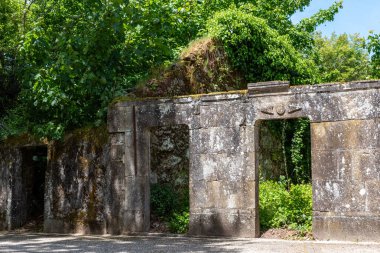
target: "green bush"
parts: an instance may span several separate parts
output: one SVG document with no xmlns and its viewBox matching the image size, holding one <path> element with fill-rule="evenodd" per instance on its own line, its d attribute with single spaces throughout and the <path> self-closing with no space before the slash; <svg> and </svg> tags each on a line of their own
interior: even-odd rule
<svg viewBox="0 0 380 253">
<path fill-rule="evenodd" d="M 189 223 L 189 192 L 187 187 L 183 188 L 175 189 L 172 185 L 168 184 L 152 184 L 151 187 L 151 213 L 159 218 L 163 221 L 167 222 L 170 232 L 175 233 L 186 233 L 188 229 Z"/>
<path fill-rule="evenodd" d="M 170 232 L 175 233 L 185 233 L 188 231 L 189 225 L 189 211 L 185 211 L 179 214 L 177 213 L 174 213 L 169 221 L 169 226 Z"/>
<path fill-rule="evenodd" d="M 151 185 L 151 210 L 152 214 L 164 219 L 169 216 L 173 214 L 180 204 L 179 201 L 178 196 L 174 189 L 168 184 L 155 184 Z"/>
<path fill-rule="evenodd" d="M 288 192 L 285 182 L 264 181 L 260 183 L 259 199 L 260 217 L 260 224 L 263 229 L 270 228 L 285 228 L 296 229 L 302 231 L 310 231 L 312 222 L 312 189 L 311 184 L 291 185 Z"/>
</svg>

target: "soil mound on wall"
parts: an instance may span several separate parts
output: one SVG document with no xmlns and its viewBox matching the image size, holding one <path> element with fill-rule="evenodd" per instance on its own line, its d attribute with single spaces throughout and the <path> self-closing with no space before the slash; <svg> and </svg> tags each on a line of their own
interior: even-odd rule
<svg viewBox="0 0 380 253">
<path fill-rule="evenodd" d="M 229 62 L 226 54 L 222 45 L 215 40 L 210 38 L 202 38 L 191 43 L 181 54 L 178 60 L 169 67 L 154 70 L 149 80 L 144 82 L 136 88 L 134 94 L 138 97 L 163 97 L 204 93 L 233 90 L 245 88 L 246 82 L 238 72 L 233 69 Z"/>
</svg>

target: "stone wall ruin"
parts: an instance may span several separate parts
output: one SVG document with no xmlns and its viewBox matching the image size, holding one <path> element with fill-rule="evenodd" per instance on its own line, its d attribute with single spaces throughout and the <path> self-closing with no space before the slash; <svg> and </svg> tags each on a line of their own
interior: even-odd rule
<svg viewBox="0 0 380 253">
<path fill-rule="evenodd" d="M 150 221 L 150 183 L 152 176 L 151 144 L 156 127 L 185 125 L 189 142 L 188 163 L 189 167 L 190 215 L 190 235 L 253 237 L 259 236 L 258 187 L 258 140 L 260 123 L 265 120 L 297 118 L 309 118 L 311 123 L 313 207 L 313 235 L 318 240 L 380 241 L 380 81 L 364 81 L 341 84 L 329 84 L 291 87 L 285 82 L 258 83 L 249 85 L 248 90 L 160 99 L 120 100 L 110 106 L 108 117 L 108 136 L 105 129 L 70 135 L 61 143 L 44 144 L 48 152 L 44 201 L 44 232 L 76 233 L 123 234 L 149 231 Z M 23 149 L 27 146 L 39 146 L 38 142 L 19 145 L 0 145 L 0 229 L 13 229 L 18 227 L 23 214 L 22 179 Z"/>
<path fill-rule="evenodd" d="M 259 237 L 258 188 L 258 163 L 256 158 L 259 151 L 257 143 L 259 123 L 264 120 L 296 118 L 309 118 L 311 123 L 313 204 L 313 234 L 316 239 L 361 240 L 380 241 L 380 122 L 379 118 L 380 112 L 380 81 L 365 81 L 342 84 L 330 84 L 289 87 L 287 82 L 258 83 L 249 85 L 248 90 L 231 92 L 162 99 L 120 101 L 110 107 L 108 125 L 111 140 L 110 163 L 111 172 L 118 180 L 112 183 L 111 195 L 123 201 L 119 208 L 112 211 L 109 233 L 145 232 L 149 229 L 149 183 L 150 173 L 149 154 L 150 128 L 157 126 L 178 125 L 188 125 L 190 133 L 190 229 L 189 233 L 193 235 L 208 235 L 250 237 Z"/>
<path fill-rule="evenodd" d="M 44 232 L 65 233 L 104 234 L 106 230 L 107 203 L 110 203 L 107 188 L 109 182 L 106 174 L 109 155 L 108 143 L 108 135 L 104 127 L 97 129 L 88 129 L 78 130 L 65 136 L 64 140 L 47 143 L 34 142 L 29 140 L 24 141 L 17 138 L 0 146 L 0 230 L 12 230 L 25 226 L 29 221 L 38 218 L 39 225 L 43 226 Z M 44 171 L 38 171 L 39 165 L 45 163 Z M 34 217 L 38 215 L 44 217 Z M 44 160 L 40 161 L 45 156 Z"/>
</svg>

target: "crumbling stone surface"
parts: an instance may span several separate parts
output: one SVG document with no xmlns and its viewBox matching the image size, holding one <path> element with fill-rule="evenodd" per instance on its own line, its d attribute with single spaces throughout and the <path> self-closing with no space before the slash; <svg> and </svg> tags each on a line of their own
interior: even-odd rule
<svg viewBox="0 0 380 253">
<path fill-rule="evenodd" d="M 159 127 L 151 128 L 151 156 L 150 154 L 151 162 L 151 171 L 150 178 L 151 184 L 161 183 L 162 184 L 168 183 L 174 186 L 181 187 L 188 187 L 189 175 L 189 128 L 185 125 L 175 125 L 177 126 Z"/>
<path fill-rule="evenodd" d="M 260 121 L 274 119 L 309 118 L 311 123 L 313 200 L 313 234 L 319 240 L 380 240 L 380 157 L 380 81 L 369 81 L 340 84 L 289 87 L 283 82 L 251 84 L 249 90 L 163 99 L 127 100 L 122 99 L 110 106 L 108 118 L 108 136 L 105 130 L 78 132 L 68 136 L 63 142 L 49 143 L 48 148 L 48 164 L 46 175 L 44 222 L 45 232 L 79 233 L 109 233 L 114 234 L 149 231 L 150 222 L 150 183 L 152 179 L 151 140 L 163 149 L 173 149 L 170 140 L 155 140 L 155 127 L 182 125 L 188 134 L 189 144 L 188 150 L 190 205 L 190 234 L 250 237 L 259 236 L 258 188 L 259 176 L 257 154 L 261 151 L 258 141 Z M 19 146 L 1 146 L 0 151 L 0 229 L 12 229 L 25 219 L 24 189 L 22 183 L 22 148 L 24 144 Z M 179 158 L 172 158 L 166 165 L 178 164 Z"/>
<path fill-rule="evenodd" d="M 14 147 L 6 146 L 2 146 L 0 149 L 0 186 L 1 190 L 0 195 L 0 228 L 1 230 L 17 228 L 24 222 L 27 215 L 27 210 L 23 204 L 24 190 L 22 186 L 22 171 L 21 167 L 22 159 L 22 154 L 20 150 Z"/>
<path fill-rule="evenodd" d="M 273 127 L 270 126 L 271 121 L 263 121 L 260 126 L 259 131 L 259 146 L 260 152 L 258 152 L 259 170 L 260 176 L 262 180 L 279 180 L 281 175 L 286 175 L 285 161 L 283 151 L 283 144 L 281 132 L 276 131 L 272 131 Z"/>
<path fill-rule="evenodd" d="M 11 192 L 10 178 L 10 174 L 13 169 L 13 163 L 17 163 L 17 159 L 14 158 L 11 151 L 0 148 L 0 230 L 8 229 L 8 222 L 7 217 L 10 211 L 8 208 Z"/>
<path fill-rule="evenodd" d="M 106 171 L 109 155 L 107 145 L 108 137 L 104 129 L 92 129 L 90 130 L 81 130 L 69 135 L 61 142 L 55 142 L 50 147 L 48 161 L 48 166 L 46 174 L 47 184 L 45 195 L 45 209 L 44 232 L 65 233 L 106 234 L 106 204 L 105 199 L 107 194 L 106 185 Z"/>
<path fill-rule="evenodd" d="M 0 174 L 0 230 L 4 230 L 7 226 L 6 221 L 7 212 L 8 192 L 9 194 L 8 185 L 9 180 L 8 176 L 9 170 L 6 168 L 5 163 L 6 163 L 8 159 L 5 154 L 3 150 L 0 149 L 0 169 L 1 167 Z"/>
<path fill-rule="evenodd" d="M 380 147 L 379 118 L 364 120 L 352 120 L 340 122 L 333 122 L 313 123 L 311 128 L 313 143 L 313 183 L 314 235 L 317 239 L 334 238 L 356 241 L 357 240 L 378 240 L 380 236 L 380 222 Z M 338 230 L 350 231 L 350 233 L 339 234 Z"/>
<path fill-rule="evenodd" d="M 106 223 L 107 203 L 106 199 L 108 196 L 106 170 L 109 158 L 108 137 L 105 127 L 97 129 L 86 129 L 78 130 L 66 136 L 62 142 L 52 142 L 47 144 L 31 141 L 29 139 L 13 140 L 0 146 L 0 230 L 11 230 L 25 225 L 33 212 L 34 198 L 33 194 L 34 173 L 32 161 L 36 158 L 33 150 L 45 149 L 48 153 L 46 175 L 39 179 L 45 181 L 44 200 L 41 204 L 44 211 L 44 231 L 62 233 L 81 233 L 102 234 L 106 233 Z"/>
<path fill-rule="evenodd" d="M 144 232 L 149 230 L 149 183 L 151 172 L 149 154 L 150 133 L 153 126 L 188 125 L 190 138 L 189 158 L 190 162 L 190 234 L 251 237 L 259 236 L 258 214 L 258 164 L 256 155 L 259 151 L 258 138 L 259 125 L 262 120 L 297 118 L 309 118 L 312 124 L 312 156 L 314 215 L 313 234 L 319 239 L 361 240 L 357 232 L 373 223 L 373 228 L 367 230 L 366 240 L 378 241 L 380 213 L 378 208 L 379 190 L 379 124 L 380 82 L 376 81 L 330 84 L 311 86 L 288 87 L 285 82 L 264 83 L 250 85 L 248 91 L 240 91 L 164 99 L 125 101 L 120 100 L 109 108 L 108 128 L 110 135 L 110 176 L 112 184 L 110 194 L 113 207 L 109 220 L 110 233 Z M 350 165 L 345 163 L 352 159 Z"/>
</svg>

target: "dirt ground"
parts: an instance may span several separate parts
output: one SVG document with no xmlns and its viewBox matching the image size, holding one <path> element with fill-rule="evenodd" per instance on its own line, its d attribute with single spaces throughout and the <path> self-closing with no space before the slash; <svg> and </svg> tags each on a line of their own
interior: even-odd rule
<svg viewBox="0 0 380 253">
<path fill-rule="evenodd" d="M 295 240 L 314 240 L 312 233 L 308 232 L 302 232 L 294 230 L 279 228 L 275 228 L 277 229 L 269 229 L 261 232 L 261 238 L 272 239 Z"/>
<path fill-rule="evenodd" d="M 260 238 L 271 239 L 293 240 L 309 241 L 314 240 L 313 236 L 311 232 L 302 232 L 295 230 L 288 229 L 282 228 L 271 228 L 273 229 L 268 229 L 261 232 Z M 170 232 L 168 226 L 166 222 L 162 221 L 155 217 L 155 218 L 156 219 L 151 222 L 150 233 L 155 233 L 170 234 Z"/>
</svg>

